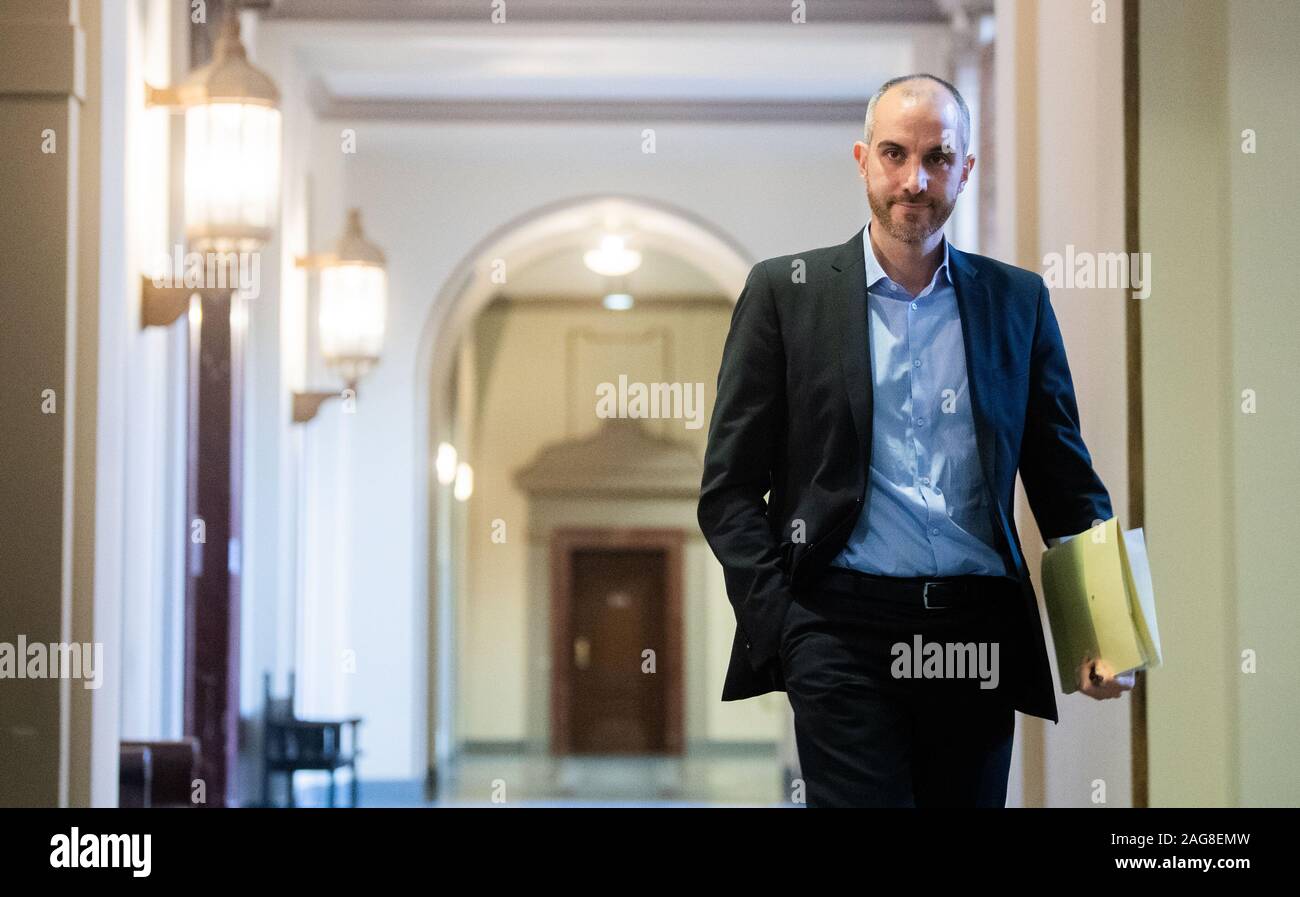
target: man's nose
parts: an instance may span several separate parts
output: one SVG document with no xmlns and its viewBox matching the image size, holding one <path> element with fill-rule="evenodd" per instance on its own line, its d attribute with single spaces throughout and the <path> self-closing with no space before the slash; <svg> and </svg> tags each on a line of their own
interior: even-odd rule
<svg viewBox="0 0 1300 897">
<path fill-rule="evenodd" d="M 906 184 L 908 191 L 914 195 L 918 195 L 925 192 L 927 181 L 927 176 L 923 165 L 918 162 L 913 162 L 908 173 L 908 178 Z"/>
</svg>

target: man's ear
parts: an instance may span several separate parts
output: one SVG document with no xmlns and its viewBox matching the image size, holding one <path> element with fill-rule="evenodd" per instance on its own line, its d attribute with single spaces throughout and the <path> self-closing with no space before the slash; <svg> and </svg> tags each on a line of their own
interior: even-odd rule
<svg viewBox="0 0 1300 897">
<path fill-rule="evenodd" d="M 970 174 L 973 170 L 976 160 L 974 155 L 968 155 L 966 164 L 962 178 L 959 187 L 959 193 L 963 191 L 969 178 Z"/>
</svg>

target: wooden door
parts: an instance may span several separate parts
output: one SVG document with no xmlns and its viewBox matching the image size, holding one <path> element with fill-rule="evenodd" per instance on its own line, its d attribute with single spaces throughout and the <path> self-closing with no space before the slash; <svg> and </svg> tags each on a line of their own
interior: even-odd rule
<svg viewBox="0 0 1300 897">
<path fill-rule="evenodd" d="M 680 716 L 680 533 L 639 530 L 632 531 L 569 531 L 557 534 L 553 560 L 558 567 L 553 598 L 555 694 L 553 747 L 560 754 L 657 754 L 681 752 Z"/>
</svg>

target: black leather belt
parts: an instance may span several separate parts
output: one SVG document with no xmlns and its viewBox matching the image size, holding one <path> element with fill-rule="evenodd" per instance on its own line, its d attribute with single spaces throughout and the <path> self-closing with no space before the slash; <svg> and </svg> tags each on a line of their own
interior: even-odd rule
<svg viewBox="0 0 1300 897">
<path fill-rule="evenodd" d="M 1014 580 L 999 576 L 965 575 L 951 577 L 919 578 L 902 578 L 881 576 L 832 565 L 802 588 L 821 588 L 933 610 L 948 608 L 964 602 L 986 600 L 997 596 L 1015 584 Z"/>
</svg>

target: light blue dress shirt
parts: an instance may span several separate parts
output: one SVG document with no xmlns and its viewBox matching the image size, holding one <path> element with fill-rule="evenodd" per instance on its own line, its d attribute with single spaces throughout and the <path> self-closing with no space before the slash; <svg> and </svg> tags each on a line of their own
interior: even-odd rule
<svg viewBox="0 0 1300 897">
<path fill-rule="evenodd" d="M 948 242 L 943 237 L 943 259 L 929 285 L 914 297 L 886 275 L 870 244 L 870 223 L 863 232 L 868 297 L 874 410 L 869 484 L 863 509 L 844 549 L 831 561 L 835 565 L 893 577 L 946 576 L 965 574 L 1008 576 L 1005 562 L 996 550 L 987 492 L 977 450 L 959 312 L 949 268 Z"/>
</svg>

